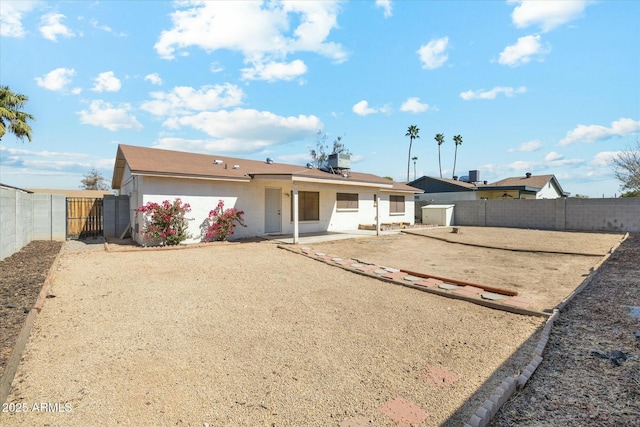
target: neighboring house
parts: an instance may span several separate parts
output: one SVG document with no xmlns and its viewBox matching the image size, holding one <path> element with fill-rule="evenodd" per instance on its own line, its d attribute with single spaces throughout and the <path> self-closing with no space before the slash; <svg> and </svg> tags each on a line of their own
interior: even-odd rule
<svg viewBox="0 0 640 427">
<path fill-rule="evenodd" d="M 420 189 L 425 193 L 416 196 L 416 200 L 435 201 L 475 200 L 488 199 L 548 199 L 566 197 L 571 193 L 565 193 L 554 175 L 533 175 L 528 173 L 523 176 L 507 178 L 493 183 L 481 182 L 468 182 L 443 178 L 435 178 L 424 176 L 407 184 Z"/>
<path fill-rule="evenodd" d="M 189 231 L 192 237 L 184 243 L 200 242 L 202 238 L 201 228 L 209 213 L 222 200 L 226 209 L 235 208 L 245 212 L 244 218 L 247 227 L 236 227 L 234 239 L 275 234 L 293 234 L 296 243 L 300 233 L 353 230 L 362 225 L 376 225 L 377 230 L 384 223 L 414 223 L 414 194 L 422 191 L 402 183 L 396 183 L 375 175 L 344 170 L 339 175 L 310 167 L 278 163 L 271 160 L 260 161 L 122 145 L 118 145 L 112 181 L 113 188 L 130 197 L 132 234 L 138 243 L 144 243 L 142 235 L 143 217 L 135 212 L 135 208 L 149 203 L 180 198 L 191 206 Z"/>
<path fill-rule="evenodd" d="M 524 199 L 552 199 L 564 197 L 568 197 L 570 193 L 564 192 L 555 176 L 551 174 L 549 175 L 540 175 L 536 176 L 528 173 L 524 176 L 507 178 L 493 183 L 479 186 L 479 190 L 480 198 L 493 199 L 505 198 Z"/>
</svg>

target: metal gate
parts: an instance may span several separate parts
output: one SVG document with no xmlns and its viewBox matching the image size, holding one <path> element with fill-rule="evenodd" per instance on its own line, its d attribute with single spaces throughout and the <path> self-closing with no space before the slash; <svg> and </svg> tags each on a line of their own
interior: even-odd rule
<svg viewBox="0 0 640 427">
<path fill-rule="evenodd" d="M 89 237 L 103 236 L 103 198 L 89 198 L 67 197 L 66 202 L 67 234 L 67 239 L 85 239 Z"/>
</svg>

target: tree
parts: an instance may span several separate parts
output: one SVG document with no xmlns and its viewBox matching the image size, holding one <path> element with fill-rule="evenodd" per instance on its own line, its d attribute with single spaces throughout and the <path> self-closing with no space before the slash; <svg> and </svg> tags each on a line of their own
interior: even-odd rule
<svg viewBox="0 0 640 427">
<path fill-rule="evenodd" d="M 93 168 L 89 173 L 85 175 L 81 181 L 82 185 L 79 187 L 85 190 L 109 190 L 109 186 L 106 181 L 106 180 L 97 169 Z"/>
<path fill-rule="evenodd" d="M 21 111 L 29 98 L 24 95 L 12 92 L 8 86 L 0 86 L 0 139 L 4 136 L 7 130 L 12 133 L 17 137 L 22 140 L 26 137 L 30 143 L 32 139 L 31 132 L 31 127 L 28 125 L 27 120 L 36 120 L 31 114 Z"/>
<path fill-rule="evenodd" d="M 453 177 L 455 177 L 455 172 L 457 157 L 457 150 L 459 145 L 462 145 L 462 137 L 459 135 L 455 135 L 453 138 L 455 145 L 454 163 L 453 168 Z"/>
<path fill-rule="evenodd" d="M 334 154 L 351 154 L 342 141 L 343 137 L 339 136 L 332 142 L 332 149 L 330 153 L 327 153 L 328 147 L 327 143 L 328 135 L 321 131 L 317 131 L 316 148 L 310 150 L 310 155 L 315 166 L 319 168 L 328 160 L 329 155 Z"/>
<path fill-rule="evenodd" d="M 438 145 L 439 169 L 440 171 L 440 178 L 442 178 L 441 158 L 440 147 L 445 141 L 445 139 L 444 134 L 439 133 L 435 135 L 435 139 L 437 141 Z"/>
<path fill-rule="evenodd" d="M 407 182 L 409 182 L 410 167 L 411 157 L 411 152 L 413 140 L 420 137 L 419 134 L 419 128 L 415 125 L 410 125 L 405 136 L 409 136 L 410 140 L 408 159 L 407 172 Z"/>
<path fill-rule="evenodd" d="M 414 181 L 416 178 L 416 163 L 418 159 L 418 158 L 419 157 L 416 156 L 412 157 L 412 159 L 414 163 Z"/>
<path fill-rule="evenodd" d="M 611 164 L 616 179 L 622 183 L 620 189 L 627 192 L 622 194 L 622 197 L 636 197 L 640 196 L 640 139 L 636 139 L 636 146 L 620 152 L 612 159 Z"/>
</svg>

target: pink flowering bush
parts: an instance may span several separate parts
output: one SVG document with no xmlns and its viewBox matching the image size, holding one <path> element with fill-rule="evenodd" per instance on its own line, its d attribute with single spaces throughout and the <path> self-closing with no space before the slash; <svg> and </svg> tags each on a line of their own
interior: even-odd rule
<svg viewBox="0 0 640 427">
<path fill-rule="evenodd" d="M 205 241 L 210 241 L 214 240 L 219 241 L 225 241 L 230 236 L 234 234 L 233 230 L 236 226 L 236 223 L 246 228 L 246 226 L 243 219 L 244 211 L 237 210 L 236 208 L 224 209 L 224 202 L 220 200 L 216 208 L 210 211 L 209 216 L 206 221 Z"/>
<path fill-rule="evenodd" d="M 145 224 L 142 233 L 146 239 L 159 240 L 161 245 L 178 245 L 183 241 L 190 237 L 188 230 L 188 220 L 185 216 L 191 209 L 190 205 L 186 203 L 183 204 L 180 198 L 176 198 L 172 203 L 166 200 L 160 204 L 153 202 L 149 202 L 145 205 L 138 207 L 136 211 L 144 214 L 145 218 Z"/>
</svg>

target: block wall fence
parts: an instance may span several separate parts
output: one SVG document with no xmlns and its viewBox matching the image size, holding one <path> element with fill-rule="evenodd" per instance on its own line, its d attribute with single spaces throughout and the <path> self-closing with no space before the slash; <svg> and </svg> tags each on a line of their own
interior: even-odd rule
<svg viewBox="0 0 640 427">
<path fill-rule="evenodd" d="M 5 258 L 17 252 L 33 240 L 59 240 L 64 241 L 66 237 L 66 196 L 57 194 L 37 194 L 10 188 L 0 187 L 0 260 Z"/>
<path fill-rule="evenodd" d="M 65 195 L 59 194 L 32 193 L 14 188 L 0 187 L 0 260 L 12 255 L 34 240 L 50 240 L 65 241 L 67 237 L 67 203 Z M 122 196 L 106 195 L 103 200 L 103 236 L 107 238 L 120 236 L 127 228 L 129 224 L 129 196 Z"/>
<path fill-rule="evenodd" d="M 454 225 L 520 228 L 524 228 L 566 231 L 640 232 L 640 198 L 611 198 L 595 199 L 562 198 L 558 199 L 528 199 L 455 201 L 449 202 L 454 205 Z M 422 206 L 426 203 L 415 203 Z M 415 211 L 420 211 L 417 205 Z"/>
</svg>

